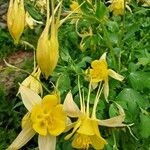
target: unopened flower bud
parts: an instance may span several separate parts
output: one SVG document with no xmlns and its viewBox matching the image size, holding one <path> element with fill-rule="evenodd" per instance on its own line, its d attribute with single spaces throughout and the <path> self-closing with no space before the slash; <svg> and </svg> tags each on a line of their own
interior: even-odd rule
<svg viewBox="0 0 150 150">
<path fill-rule="evenodd" d="M 43 94 L 42 86 L 40 82 L 40 76 L 41 72 L 39 68 L 38 69 L 36 68 L 31 74 L 31 75 L 26 78 L 22 83 L 22 85 L 23 85 L 29 88 L 38 94 L 42 94 L 41 95 Z"/>
<path fill-rule="evenodd" d="M 25 22 L 25 15 L 24 4 L 24 0 L 10 0 L 7 16 L 7 23 L 9 31 L 15 42 L 15 43 L 19 43 L 18 42 L 24 30 Z"/>
<path fill-rule="evenodd" d="M 53 22 L 52 21 L 51 27 L 51 31 L 50 40 L 49 37 L 49 30 L 50 26 L 48 22 L 48 20 L 45 28 L 41 36 L 38 41 L 36 56 L 37 58 L 37 62 L 40 68 L 42 73 L 46 79 L 51 75 L 56 66 L 58 61 L 59 53 L 58 49 L 59 47 L 57 31 L 57 25 Z"/>
</svg>

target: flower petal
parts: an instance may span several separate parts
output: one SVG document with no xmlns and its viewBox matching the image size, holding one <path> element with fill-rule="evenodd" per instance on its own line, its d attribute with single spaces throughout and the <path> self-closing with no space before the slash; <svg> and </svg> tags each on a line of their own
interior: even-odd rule
<svg viewBox="0 0 150 150">
<path fill-rule="evenodd" d="M 102 126 L 113 127 L 123 127 L 128 125 L 122 123 L 124 120 L 125 116 L 124 115 L 120 115 L 109 119 L 103 120 L 98 120 L 98 124 Z"/>
<path fill-rule="evenodd" d="M 59 120 L 59 117 L 58 119 L 54 119 L 53 122 L 53 124 L 49 124 L 48 126 L 48 130 L 51 135 L 56 136 L 60 135 L 65 129 L 66 128 L 66 124 L 65 121 Z"/>
<path fill-rule="evenodd" d="M 39 150 L 55 150 L 56 142 L 56 137 L 54 136 L 52 136 L 48 134 L 49 135 L 43 136 L 39 135 L 38 140 Z"/>
<path fill-rule="evenodd" d="M 55 109 L 55 107 L 59 102 L 59 100 L 57 96 L 55 95 L 46 95 L 42 100 L 42 108 L 45 114 L 46 113 L 47 113 L 51 111 L 51 109 L 52 111 L 54 107 Z"/>
<path fill-rule="evenodd" d="M 25 106 L 28 110 L 30 113 L 34 105 L 35 106 L 36 104 L 40 104 L 41 102 L 41 97 L 36 93 L 32 90 L 22 85 L 20 85 L 19 92 L 21 94 L 22 100 Z"/>
<path fill-rule="evenodd" d="M 82 121 L 82 122 L 78 130 L 77 131 L 78 133 L 90 136 L 95 134 L 95 128 L 92 128 L 96 126 L 92 126 L 96 124 L 93 124 L 93 120 L 92 120 L 88 118 L 84 118 Z M 98 124 L 97 125 L 98 127 Z"/>
<path fill-rule="evenodd" d="M 92 60 L 91 67 L 96 69 L 100 67 L 101 62 L 98 60 L 94 60 L 93 62 Z"/>
<path fill-rule="evenodd" d="M 118 107 L 119 113 L 120 115 L 117 116 L 109 119 L 103 120 L 98 120 L 99 125 L 103 126 L 112 127 L 123 127 L 128 125 L 121 123 L 123 122 L 125 118 L 125 114 L 123 109 L 120 105 L 115 102 L 116 106 Z"/>
<path fill-rule="evenodd" d="M 77 117 L 81 116 L 82 113 L 81 112 L 76 104 L 73 100 L 73 98 L 71 92 L 69 92 L 66 97 L 63 106 L 64 104 L 64 109 L 67 115 L 71 117 Z"/>
<path fill-rule="evenodd" d="M 106 140 L 100 136 L 98 136 L 94 135 L 90 137 L 91 143 L 92 141 L 92 147 L 93 145 L 94 149 L 99 149 L 99 150 L 103 149 L 105 144 L 107 144 Z"/>
<path fill-rule="evenodd" d="M 30 123 L 31 123 L 30 115 L 32 115 L 28 112 L 27 112 L 22 119 L 21 125 L 22 129 L 27 125 Z"/>
<path fill-rule="evenodd" d="M 48 107 L 50 109 L 56 106 L 59 102 L 59 100 L 57 96 L 55 95 L 47 95 L 43 98 L 42 103 L 43 105 Z"/>
<path fill-rule="evenodd" d="M 65 122 L 65 120 L 67 116 L 63 108 L 63 105 L 62 104 L 58 104 L 55 108 L 54 107 L 51 113 L 51 114 L 53 117 L 54 118 L 61 120 Z"/>
<path fill-rule="evenodd" d="M 17 150 L 24 146 L 35 134 L 35 132 L 32 128 L 31 125 L 27 125 L 26 123 L 26 125 L 22 130 L 17 137 L 10 146 L 9 146 L 7 150 Z"/>
<path fill-rule="evenodd" d="M 106 56 L 107 52 L 103 53 L 99 60 L 104 60 L 102 59 L 106 60 Z"/>
<path fill-rule="evenodd" d="M 83 134 L 80 134 L 76 133 L 73 140 L 71 144 L 73 148 L 78 149 L 85 149 L 83 150 L 87 149 L 85 150 L 89 149 L 89 147 L 91 143 L 90 138 L 91 137 Z"/>
<path fill-rule="evenodd" d="M 109 89 L 108 77 L 107 77 L 104 82 L 104 96 L 107 103 L 108 101 Z"/>
<path fill-rule="evenodd" d="M 35 131 L 41 135 L 46 136 L 47 134 L 47 128 L 45 120 L 41 120 L 37 121 L 35 124 L 34 122 L 32 126 Z"/>
<path fill-rule="evenodd" d="M 117 73 L 111 69 L 109 69 L 108 72 L 109 76 L 110 76 L 115 79 L 121 81 L 125 78 L 121 75 Z"/>
</svg>

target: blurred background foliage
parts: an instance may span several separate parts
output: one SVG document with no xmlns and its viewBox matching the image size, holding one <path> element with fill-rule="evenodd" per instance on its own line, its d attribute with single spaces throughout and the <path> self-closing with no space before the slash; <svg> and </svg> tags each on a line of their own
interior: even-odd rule
<svg viewBox="0 0 150 150">
<path fill-rule="evenodd" d="M 98 104 L 97 117 L 101 119 L 106 119 L 115 116 L 117 113 L 117 109 L 113 102 L 116 102 L 124 108 L 126 114 L 125 123 L 129 124 L 134 123 L 131 129 L 125 128 L 119 129 L 117 128 L 113 129 L 102 127 L 100 129 L 102 135 L 109 143 L 105 146 L 105 150 L 150 150 L 150 29 L 150 7 L 143 7 L 142 2 L 138 3 L 133 0 L 130 3 L 131 12 L 127 11 L 124 17 L 116 16 L 109 12 L 107 6 L 102 3 L 101 5 L 101 9 L 96 11 L 87 11 L 90 6 L 86 5 L 82 5 L 83 16 L 79 20 L 77 28 L 78 32 L 83 33 L 88 33 L 91 26 L 92 30 L 92 35 L 87 36 L 83 39 L 78 35 L 73 19 L 66 22 L 59 28 L 60 57 L 57 67 L 48 81 L 41 77 L 42 82 L 53 92 L 53 86 L 50 82 L 57 83 L 61 96 L 61 100 L 63 101 L 68 91 L 71 90 L 74 96 L 76 103 L 79 104 L 79 99 L 77 83 L 77 76 L 80 75 L 81 88 L 87 91 L 88 83 L 84 78 L 83 71 L 89 67 L 92 60 L 99 59 L 103 52 L 107 51 L 107 59 L 109 67 L 115 70 L 124 76 L 125 80 L 121 83 L 110 78 L 110 94 L 109 99 L 111 100 L 109 104 L 106 103 L 103 97 L 101 99 L 99 104 Z M 5 66 L 2 60 L 6 58 L 9 62 L 13 64 L 10 58 L 15 52 L 20 59 L 17 66 L 32 73 L 33 65 L 33 49 L 24 43 L 20 43 L 19 45 L 14 45 L 6 26 L 0 26 L 0 78 L 1 76 L 0 86 L 0 150 L 6 149 L 21 130 L 20 126 L 21 118 L 25 115 L 26 111 L 19 97 L 16 97 L 18 87 L 18 83 L 23 81 L 27 75 L 19 71 L 13 70 Z M 37 25 L 34 29 L 26 28 L 22 37 L 22 41 L 30 42 L 36 48 L 37 41 L 45 25 Z M 44 23 L 46 18 L 29 0 L 25 0 L 25 8 L 33 18 Z M 61 135 L 57 140 L 57 150 L 73 150 L 69 141 L 64 141 L 63 139 L 65 135 Z M 31 150 L 35 149 L 37 136 L 21 149 L 26 150 Z M 63 2 L 63 11 L 62 18 L 69 9 L 72 0 L 67 0 Z M 0 22 L 6 23 L 5 17 L 6 12 L 0 16 Z M 9 2 L 2 0 L 0 2 L 0 6 L 1 6 Z M 91 96 L 90 106 L 92 106 L 94 98 Z M 24 56 L 24 52 L 31 53 L 31 55 Z M 79 0 L 77 1 L 80 3 L 83 1 Z M 21 50 L 22 54 L 17 52 Z M 114 63 L 113 56 L 116 62 Z M 112 50 L 114 55 L 112 56 Z"/>
</svg>

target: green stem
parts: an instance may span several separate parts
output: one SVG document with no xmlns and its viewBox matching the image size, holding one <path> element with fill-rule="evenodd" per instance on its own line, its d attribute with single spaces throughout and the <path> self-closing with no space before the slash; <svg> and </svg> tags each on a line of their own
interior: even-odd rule
<svg viewBox="0 0 150 150">
<path fill-rule="evenodd" d="M 107 41 L 106 43 L 108 46 L 109 47 L 112 59 L 113 59 L 114 67 L 117 68 L 116 63 L 116 61 L 114 53 L 112 44 L 110 40 L 108 32 L 106 28 L 103 23 L 101 23 L 102 29 L 105 37 Z"/>
<path fill-rule="evenodd" d="M 91 88 L 92 81 L 90 80 L 88 93 L 87 101 L 87 105 L 86 109 L 87 117 L 89 117 L 89 104 L 90 100 Z"/>
<path fill-rule="evenodd" d="M 123 25 L 121 29 L 121 33 L 118 40 L 118 47 L 120 47 L 120 53 L 118 59 L 118 67 L 120 71 L 121 65 L 121 52 L 123 48 L 124 42 L 124 40 L 122 40 L 125 32 L 125 10 L 126 4 L 126 0 L 124 0 L 124 7 L 123 20 Z"/>
<path fill-rule="evenodd" d="M 39 80 L 34 76 L 27 71 L 23 70 L 24 69 L 19 68 L 8 63 L 4 60 L 5 64 L 9 67 L 13 69 L 16 69 L 20 71 L 29 75 L 30 75 L 39 82 L 48 93 L 51 93 L 47 87 Z"/>
<path fill-rule="evenodd" d="M 118 150 L 116 140 L 115 134 L 113 130 L 112 131 L 113 139 L 114 141 L 113 150 Z"/>
<path fill-rule="evenodd" d="M 80 107 L 82 113 L 84 111 L 83 106 L 83 101 L 81 93 L 81 89 L 79 75 L 78 78 L 78 87 L 79 91 L 80 103 Z"/>
</svg>

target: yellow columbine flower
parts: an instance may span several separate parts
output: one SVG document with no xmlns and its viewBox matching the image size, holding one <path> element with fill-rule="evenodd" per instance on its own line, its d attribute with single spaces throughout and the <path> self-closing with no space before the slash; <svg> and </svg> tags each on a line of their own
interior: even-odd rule
<svg viewBox="0 0 150 150">
<path fill-rule="evenodd" d="M 125 7 L 124 6 L 124 0 L 111 0 L 107 2 L 111 3 L 111 5 L 109 7 L 110 11 L 113 11 L 113 14 L 116 15 L 124 15 L 125 8 L 126 7 L 131 13 L 131 10 L 129 6 L 127 4 L 129 3 L 125 2 Z"/>
<path fill-rule="evenodd" d="M 64 102 L 64 109 L 69 117 L 77 117 L 78 119 L 76 122 L 72 123 L 68 126 L 66 130 L 73 128 L 72 132 L 65 137 L 66 141 L 67 140 L 72 136 L 74 135 L 72 146 L 77 149 L 87 149 L 91 146 L 95 148 L 96 149 L 103 149 L 105 145 L 106 144 L 107 144 L 106 140 L 101 136 L 98 126 L 101 125 L 101 126 L 114 127 L 122 127 L 127 126 L 121 122 L 125 121 L 124 120 L 125 116 L 123 109 L 119 105 L 120 115 L 117 116 L 109 119 L 104 120 L 100 120 L 96 118 L 96 109 L 99 99 L 101 92 L 98 90 L 97 96 L 96 96 L 93 108 L 92 114 L 90 116 L 89 110 L 90 92 L 90 88 L 88 93 L 87 104 L 85 108 L 85 106 L 84 97 L 81 96 L 81 92 L 79 87 L 80 105 L 80 110 L 73 100 L 73 98 L 71 92 L 68 93 Z"/>
<path fill-rule="evenodd" d="M 50 20 L 49 15 L 48 16 L 47 14 L 47 19 L 46 26 L 39 39 L 38 42 L 36 54 L 37 62 L 40 68 L 42 73 L 46 79 L 51 75 L 57 64 L 59 56 L 59 51 L 58 34 L 58 21 L 55 22 L 54 13 L 53 11 L 52 17 Z M 51 26 L 51 33 L 49 36 L 50 24 Z M 48 6 L 47 13 L 49 14 L 49 3 Z"/>
<path fill-rule="evenodd" d="M 34 69 L 34 70 L 31 74 L 31 75 L 26 78 L 22 83 L 22 85 L 23 85 L 29 88 L 38 94 L 42 94 L 41 95 L 43 94 L 42 86 L 40 82 L 40 77 L 41 73 L 40 68 L 38 68 Z"/>
<path fill-rule="evenodd" d="M 150 0 L 144 0 L 144 4 L 141 6 L 150 7 Z"/>
<path fill-rule="evenodd" d="M 109 92 L 108 75 L 109 76 L 117 80 L 121 81 L 125 78 L 121 75 L 120 75 L 111 69 L 108 69 L 108 66 L 106 60 L 106 53 L 104 53 L 99 60 L 94 60 L 91 64 L 91 66 L 92 68 L 88 70 L 86 70 L 86 74 L 88 75 L 89 81 L 90 79 L 93 85 L 94 85 L 101 81 L 105 82 L 104 83 L 104 95 L 107 102 L 108 98 Z"/>
<path fill-rule="evenodd" d="M 22 121 L 22 130 L 20 133 L 10 146 L 9 146 L 7 150 L 17 150 L 24 146 L 37 132 L 39 134 L 38 141 L 39 146 L 39 150 L 55 150 L 56 140 L 56 136 L 57 136 L 63 132 L 66 127 L 66 115 L 63 109 L 63 105 L 59 103 L 59 98 L 55 95 L 46 95 L 43 99 L 37 94 L 32 90 L 22 85 L 20 87 L 20 92 L 23 102 L 25 106 L 28 110 L 29 111 L 25 116 Z"/>
<path fill-rule="evenodd" d="M 79 6 L 78 2 L 74 1 L 73 0 L 70 6 L 71 11 L 74 11 L 76 13 L 80 13 L 81 11 L 79 7 Z"/>
<path fill-rule="evenodd" d="M 44 14 L 44 10 L 46 10 L 46 0 L 36 0 L 36 7 L 37 5 L 40 9 L 42 14 L 43 12 Z"/>
<path fill-rule="evenodd" d="M 74 136 L 74 138 L 72 142 L 72 146 L 75 148 L 80 149 L 87 149 L 91 146 L 95 149 L 103 149 L 105 144 L 107 144 L 107 143 L 105 139 L 101 137 L 98 126 L 98 121 L 95 120 L 87 117 L 83 115 L 83 116 L 80 117 L 77 122 L 75 126 L 74 127 L 74 132 L 71 133 L 65 137 L 66 140 L 71 137 L 73 133 L 74 133 L 76 128 L 77 128 L 76 132 Z"/>
<path fill-rule="evenodd" d="M 24 4 L 24 0 L 10 0 L 7 16 L 7 23 L 9 31 L 15 42 L 15 43 L 19 43 L 18 42 L 24 30 L 25 22 L 25 15 Z"/>
</svg>

